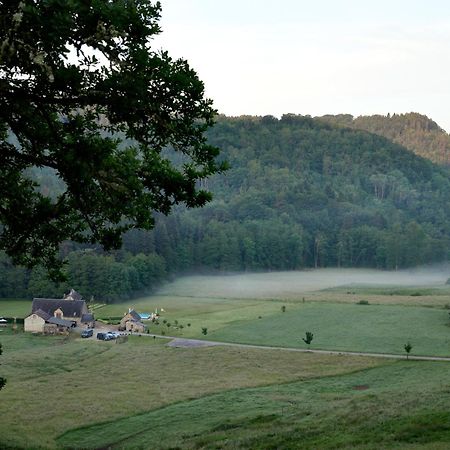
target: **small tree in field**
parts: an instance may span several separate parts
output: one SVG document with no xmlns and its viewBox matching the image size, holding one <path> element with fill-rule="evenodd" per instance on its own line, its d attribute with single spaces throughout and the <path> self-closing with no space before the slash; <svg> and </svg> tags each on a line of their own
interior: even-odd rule
<svg viewBox="0 0 450 450">
<path fill-rule="evenodd" d="M 282 306 L 281 307 L 281 311 L 284 313 L 286 310 L 286 306 L 284 305 Z"/>
<path fill-rule="evenodd" d="M 409 359 L 409 355 L 412 349 L 412 346 L 410 342 L 407 342 L 404 346 L 405 352 L 406 350 L 407 358 L 408 359 Z"/>
<path fill-rule="evenodd" d="M 202 327 L 202 333 L 203 335 L 207 335 L 208 330 L 207 329 L 206 327 Z"/>
<path fill-rule="evenodd" d="M 305 334 L 305 338 L 302 338 L 303 342 L 304 341 L 309 347 L 313 339 L 313 333 L 308 331 Z"/>
</svg>

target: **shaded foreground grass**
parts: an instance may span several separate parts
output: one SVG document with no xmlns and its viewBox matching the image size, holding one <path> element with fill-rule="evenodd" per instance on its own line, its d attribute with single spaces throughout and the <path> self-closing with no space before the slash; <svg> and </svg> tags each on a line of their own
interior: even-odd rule
<svg viewBox="0 0 450 450">
<path fill-rule="evenodd" d="M 127 343 L 104 342 L 69 338 L 35 336 L 23 333 L 13 334 L 9 332 L 1 336 L 3 347 L 1 374 L 9 380 L 1 393 L 0 409 L 2 418 L 0 424 L 1 448 L 61 448 L 61 443 L 54 442 L 57 436 L 75 427 L 87 426 L 100 422 L 113 421 L 155 409 L 219 392 L 255 386 L 278 384 L 296 380 L 333 375 L 380 365 L 387 362 L 366 358 L 344 357 L 307 354 L 290 354 L 286 352 L 219 347 L 199 348 L 171 348 L 166 346 L 167 341 L 145 337 L 131 337 Z M 79 445 L 72 438 L 70 445 Z"/>
<path fill-rule="evenodd" d="M 114 448 L 134 449 L 199 448 L 262 448 L 267 449 L 290 448 L 313 449 L 351 448 L 366 449 L 416 448 L 443 449 L 450 446 L 450 413 L 447 408 L 450 403 L 450 363 L 401 361 L 347 374 L 278 385 L 229 391 L 175 404 L 143 414 L 132 416 L 108 423 L 86 427 L 63 434 L 57 441 L 60 445 L 72 448 L 93 448 L 115 443 Z"/>
</svg>

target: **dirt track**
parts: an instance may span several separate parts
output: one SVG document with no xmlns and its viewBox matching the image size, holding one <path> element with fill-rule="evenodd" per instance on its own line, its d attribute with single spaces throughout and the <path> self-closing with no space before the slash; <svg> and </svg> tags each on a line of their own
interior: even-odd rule
<svg viewBox="0 0 450 450">
<path fill-rule="evenodd" d="M 173 347 L 195 347 L 218 346 L 228 346 L 242 348 L 247 348 L 264 349 L 308 353 L 359 356 L 405 360 L 407 359 L 406 355 L 402 355 L 382 353 L 375 353 L 357 352 L 343 351 L 323 350 L 307 349 L 284 347 L 279 347 L 245 344 L 223 342 L 203 340 L 182 338 L 171 336 L 166 336 L 147 334 L 142 334 L 142 336 L 155 336 L 159 338 L 170 339 L 170 342 L 166 345 Z M 450 357 L 424 356 L 418 356 L 410 355 L 409 360 L 442 361 L 450 362 Z"/>
</svg>

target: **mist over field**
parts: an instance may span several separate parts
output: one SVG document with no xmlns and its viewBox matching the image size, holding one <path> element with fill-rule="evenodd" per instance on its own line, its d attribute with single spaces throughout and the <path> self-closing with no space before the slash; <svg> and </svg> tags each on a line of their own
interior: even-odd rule
<svg viewBox="0 0 450 450">
<path fill-rule="evenodd" d="M 321 269 L 300 271 L 257 273 L 245 273 L 219 276 L 209 275 L 199 275 L 179 278 L 161 288 L 156 295 L 168 295 L 202 297 L 249 298 L 292 298 L 304 293 L 342 286 L 400 286 L 404 287 L 427 286 L 437 287 L 443 286 L 450 275 L 450 268 L 445 265 L 408 270 L 394 271 L 384 271 L 369 269 Z"/>
</svg>

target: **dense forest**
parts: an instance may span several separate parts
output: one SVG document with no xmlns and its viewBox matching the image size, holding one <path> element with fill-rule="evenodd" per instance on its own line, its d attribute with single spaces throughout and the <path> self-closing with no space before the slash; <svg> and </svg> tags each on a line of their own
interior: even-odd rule
<svg viewBox="0 0 450 450">
<path fill-rule="evenodd" d="M 447 133 L 432 120 L 425 116 L 417 113 L 406 113 L 408 114 L 379 115 L 354 117 L 348 114 L 336 115 L 328 115 L 318 118 L 334 125 L 364 130 L 383 136 L 403 146 L 417 154 L 438 164 L 450 166 L 450 135 Z"/>
<path fill-rule="evenodd" d="M 61 247 L 61 255 L 67 259 L 68 283 L 57 286 L 49 282 L 41 269 L 28 270 L 13 267 L 5 256 L 0 259 L 0 297 L 59 296 L 66 287 L 74 287 L 86 297 L 106 301 L 114 301 L 148 291 L 168 276 L 195 271 L 245 271 L 290 270 L 311 267 L 374 267 L 384 269 L 397 269 L 446 260 L 450 251 L 450 176 L 446 167 L 438 166 L 384 137 L 328 120 L 286 114 L 280 120 L 273 117 L 219 117 L 216 125 L 208 134 L 209 143 L 221 148 L 223 158 L 232 166 L 228 172 L 203 181 L 203 186 L 213 192 L 214 200 L 202 209 L 188 210 L 180 206 L 170 217 L 158 216 L 154 230 L 150 232 L 134 230 L 125 235 L 123 249 L 107 255 L 95 248 L 77 246 L 69 242 Z M 41 189 L 57 189 L 53 174 L 40 174 Z"/>
</svg>

